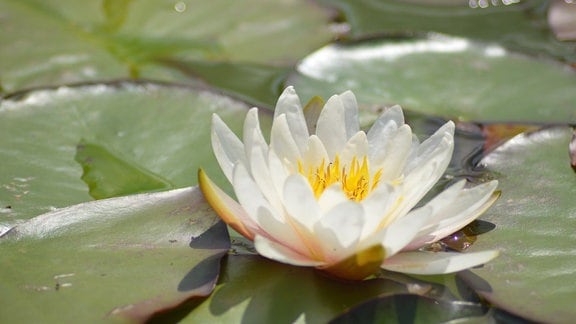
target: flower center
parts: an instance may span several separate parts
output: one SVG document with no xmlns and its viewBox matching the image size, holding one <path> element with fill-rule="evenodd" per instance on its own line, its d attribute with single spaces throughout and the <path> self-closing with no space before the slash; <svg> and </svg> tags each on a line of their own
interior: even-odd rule
<svg viewBox="0 0 576 324">
<path fill-rule="evenodd" d="M 351 162 L 349 167 L 345 165 L 341 166 L 339 156 L 336 156 L 333 162 L 326 164 L 324 159 L 318 167 L 309 167 L 306 171 L 300 160 L 298 163 L 298 172 L 306 176 L 311 186 L 316 198 L 319 198 L 325 189 L 330 186 L 337 183 L 341 184 L 341 188 L 350 200 L 359 201 L 363 200 L 369 193 L 377 187 L 383 170 L 379 169 L 372 177 L 369 171 L 368 162 L 366 156 L 363 157 L 361 163 L 355 156 Z"/>
</svg>

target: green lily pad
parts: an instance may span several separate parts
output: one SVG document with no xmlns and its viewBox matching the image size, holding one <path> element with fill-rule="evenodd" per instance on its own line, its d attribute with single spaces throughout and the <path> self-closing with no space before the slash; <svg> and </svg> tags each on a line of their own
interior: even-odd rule
<svg viewBox="0 0 576 324">
<path fill-rule="evenodd" d="M 129 163 L 123 160 L 105 148 L 99 145 L 81 141 L 78 145 L 75 160 L 81 164 L 83 169 L 82 180 L 86 182 L 89 188 L 90 195 L 96 199 L 108 198 L 141 192 L 166 190 L 172 187 L 170 183 L 158 176 L 144 169 L 140 168 L 134 163 Z"/>
<path fill-rule="evenodd" d="M 495 229 L 485 234 L 473 245 L 472 250 L 499 249 L 502 255 L 474 272 L 480 278 L 470 278 L 469 282 L 492 303 L 503 309 L 539 322 L 571 322 L 576 315 L 573 303 L 576 286 L 576 240 L 574 235 L 576 208 L 576 175 L 571 168 L 567 147 L 573 132 L 568 128 L 551 128 L 529 134 L 518 135 L 486 156 L 482 161 L 487 170 L 495 173 L 500 182 L 499 188 L 502 192 L 501 199 L 480 218 L 496 225 Z"/>
<path fill-rule="evenodd" d="M 357 38 L 381 34 L 392 35 L 437 32 L 489 42 L 495 42 L 509 49 L 536 55 L 545 55 L 572 62 L 576 61 L 576 44 L 558 41 L 547 25 L 547 12 L 549 1 L 541 0 L 511 1 L 493 0 L 489 1 L 479 0 L 462 1 L 444 0 L 410 0 L 406 1 L 394 0 L 319 0 L 325 5 L 339 9 L 350 24 L 350 33 Z"/>
<path fill-rule="evenodd" d="M 431 318 L 435 312 L 452 310 L 464 301 L 455 296 L 442 285 L 422 281 L 399 274 L 393 274 L 387 279 L 385 272 L 382 277 L 358 282 L 345 282 L 326 277 L 313 269 L 286 265 L 265 259 L 257 255 L 233 254 L 226 259 L 220 281 L 212 295 L 185 317 L 184 322 L 196 323 L 201 322 L 291 323 L 296 322 L 325 323 L 356 306 L 369 301 L 389 296 L 412 294 L 429 297 L 442 303 L 436 308 L 430 308 L 418 312 L 420 316 Z M 471 312 L 452 313 L 454 319 L 470 315 L 481 316 L 485 311 L 479 303 L 465 302 L 469 306 L 468 311 L 475 309 Z"/>
<path fill-rule="evenodd" d="M 240 132 L 248 106 L 224 96 L 197 89 L 146 84 L 121 83 L 113 85 L 92 85 L 33 91 L 17 97 L 11 97 L 0 102 L 0 209 L 1 213 L 0 226 L 6 229 L 18 221 L 47 212 L 53 209 L 92 200 L 86 184 L 81 180 L 82 166 L 74 160 L 77 146 L 81 139 L 114 153 L 125 165 L 161 177 L 177 188 L 195 184 L 197 169 L 201 167 L 214 176 L 220 185 L 227 183 L 220 171 L 212 152 L 210 141 L 210 122 L 212 113 L 218 113 L 234 131 Z M 269 129 L 271 116 L 265 112 L 261 117 L 264 129 Z M 141 182 L 136 187 L 116 194 L 127 194 L 145 189 Z M 117 189 L 123 185 L 119 181 L 106 183 Z M 108 172 L 106 168 L 99 164 L 97 171 Z"/>
<path fill-rule="evenodd" d="M 385 105 L 399 104 L 405 108 L 428 114 L 463 120 L 498 122 L 549 123 L 559 123 L 576 122 L 576 111 L 572 108 L 575 100 L 576 74 L 570 67 L 551 61 L 536 59 L 509 52 L 498 45 L 475 43 L 467 39 L 436 35 L 425 38 L 382 39 L 362 42 L 330 45 L 308 56 L 297 68 L 295 72 L 286 83 L 294 85 L 305 101 L 315 95 L 329 96 L 333 93 L 352 89 L 362 104 Z"/>
<path fill-rule="evenodd" d="M 142 321 L 160 310 L 178 305 L 185 300 L 210 294 L 218 279 L 220 258 L 228 252 L 229 240 L 226 228 L 208 206 L 199 190 L 195 187 L 151 194 L 143 194 L 102 200 L 80 204 L 36 217 L 13 228 L 0 238 L 0 275 L 3 279 L 0 294 L 0 322 L 26 323 L 91 322 L 123 318 Z"/>
<path fill-rule="evenodd" d="M 271 2 L 263 0 L 253 0 L 234 2 L 224 0 L 206 1 L 201 0 L 159 1 L 152 0 L 136 1 L 105 0 L 82 3 L 71 0 L 40 1 L 36 0 L 6 0 L 0 2 L 0 44 L 0 71 L 2 88 L 7 92 L 33 87 L 85 81 L 97 81 L 133 77 L 143 77 L 170 81 L 182 79 L 180 73 L 154 63 L 161 59 L 176 59 L 284 64 L 292 63 L 330 40 L 333 34 L 329 27 L 330 11 L 303 0 L 283 2 Z"/>
</svg>

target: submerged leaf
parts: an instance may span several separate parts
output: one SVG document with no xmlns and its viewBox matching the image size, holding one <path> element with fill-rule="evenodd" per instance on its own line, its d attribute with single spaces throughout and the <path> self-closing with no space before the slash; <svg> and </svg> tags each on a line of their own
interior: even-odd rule
<svg viewBox="0 0 576 324">
<path fill-rule="evenodd" d="M 166 190 L 174 186 L 168 182 L 168 181 L 157 175 L 143 168 L 132 162 L 128 162 L 104 147 L 82 140 L 77 146 L 75 160 L 81 165 L 83 170 L 82 179 L 88 185 L 90 195 L 96 199 L 100 199 L 150 191 Z"/>
</svg>

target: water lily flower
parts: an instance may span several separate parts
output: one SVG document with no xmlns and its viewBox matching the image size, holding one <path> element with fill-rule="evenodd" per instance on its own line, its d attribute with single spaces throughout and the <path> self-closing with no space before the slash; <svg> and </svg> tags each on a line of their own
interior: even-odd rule
<svg viewBox="0 0 576 324">
<path fill-rule="evenodd" d="M 498 251 L 484 251 L 469 253 L 436 252 L 420 249 L 464 227 L 484 212 L 497 198 L 497 182 L 493 181 L 470 187 L 463 181 L 457 182 L 424 204 L 417 204 L 443 175 L 451 158 L 454 145 L 454 123 L 449 121 L 421 144 L 404 122 L 403 113 L 399 105 L 386 109 L 366 133 L 359 128 L 357 100 L 351 91 L 332 96 L 318 113 L 303 110 L 298 96 L 292 87 L 287 87 L 279 98 L 275 109 L 269 144 L 265 140 L 259 125 L 257 108 L 250 109 L 245 119 L 241 141 L 216 114 L 212 120 L 212 146 L 222 171 L 232 185 L 238 202 L 229 196 L 212 181 L 203 170 L 199 170 L 199 184 L 208 202 L 225 222 L 236 231 L 253 242 L 258 253 L 267 258 L 292 265 L 314 267 L 337 277 L 358 281 L 383 269 L 414 274 L 438 274 L 454 272 L 483 264 L 497 256 Z"/>
</svg>

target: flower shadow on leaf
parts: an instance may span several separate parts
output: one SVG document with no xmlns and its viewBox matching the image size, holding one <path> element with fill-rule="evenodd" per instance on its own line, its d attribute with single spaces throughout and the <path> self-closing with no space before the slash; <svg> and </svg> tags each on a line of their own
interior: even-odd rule
<svg viewBox="0 0 576 324">
<path fill-rule="evenodd" d="M 189 292 L 197 290 L 199 295 L 205 296 L 209 294 L 215 286 L 220 270 L 221 259 L 227 252 L 230 247 L 230 241 L 226 225 L 222 222 L 218 222 L 200 236 L 193 238 L 190 243 L 191 248 L 197 250 L 222 250 L 217 253 L 205 259 L 189 271 L 178 285 L 178 291 L 185 292 Z"/>
<path fill-rule="evenodd" d="M 268 260 L 256 255 L 230 255 L 225 261 L 220 281 L 212 296 L 207 300 L 211 316 L 224 318 L 225 314 L 242 303 L 248 301 L 246 308 L 242 312 L 241 322 L 246 323 L 286 322 L 290 323 L 303 318 L 308 322 L 327 322 L 358 305 L 382 298 L 417 294 L 421 294 L 432 300 L 439 300 L 447 304 L 464 302 L 453 295 L 444 285 L 424 281 L 401 274 L 383 271 L 379 277 L 358 282 L 350 282 L 331 279 L 315 269 L 289 266 Z M 470 309 L 474 309 L 476 314 L 483 315 L 479 310 L 484 308 L 475 300 L 465 302 L 470 304 Z M 190 319 L 200 318 L 205 315 L 193 314 Z M 422 287 L 419 291 L 412 290 L 414 286 Z"/>
</svg>

